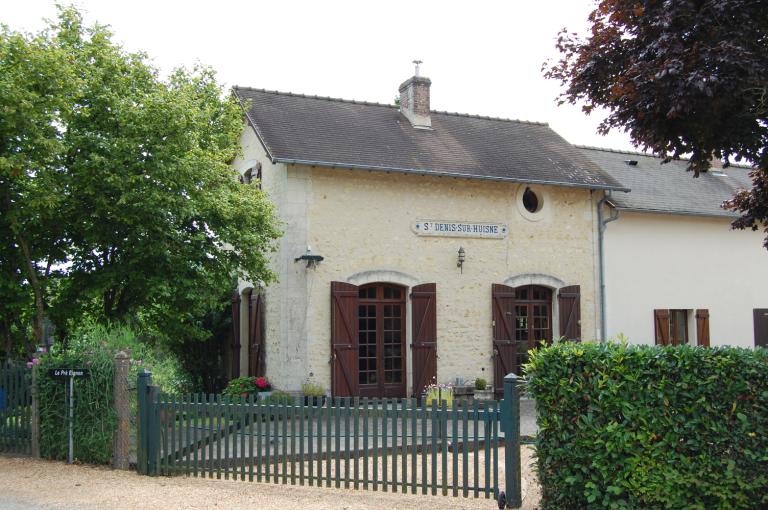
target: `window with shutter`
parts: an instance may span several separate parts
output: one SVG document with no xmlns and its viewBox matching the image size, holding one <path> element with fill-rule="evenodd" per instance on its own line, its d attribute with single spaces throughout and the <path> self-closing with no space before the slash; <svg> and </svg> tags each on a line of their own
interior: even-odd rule
<svg viewBox="0 0 768 510">
<path fill-rule="evenodd" d="M 654 312 L 654 319 L 655 341 L 656 345 L 670 345 L 669 334 L 670 328 L 669 311 L 668 309 L 656 309 Z"/>
<path fill-rule="evenodd" d="M 697 345 L 705 347 L 710 347 L 709 319 L 709 314 L 708 309 L 697 309 L 696 313 Z"/>
<path fill-rule="evenodd" d="M 334 397 L 358 396 L 358 358 L 357 347 L 358 325 L 358 287 L 344 282 L 331 282 L 331 309 L 332 393 Z"/>
<path fill-rule="evenodd" d="M 413 396 L 417 398 L 421 397 L 426 386 L 436 380 L 437 372 L 437 356 L 436 349 L 437 339 L 436 316 L 436 283 L 413 286 L 411 294 L 412 328 L 413 341 L 411 345 L 412 350 L 413 382 Z"/>
</svg>

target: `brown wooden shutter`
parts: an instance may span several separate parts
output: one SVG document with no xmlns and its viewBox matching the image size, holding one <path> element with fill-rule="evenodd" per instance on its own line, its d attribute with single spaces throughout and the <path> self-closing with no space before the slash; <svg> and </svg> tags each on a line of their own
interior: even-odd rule
<svg viewBox="0 0 768 510">
<path fill-rule="evenodd" d="M 256 289 L 252 289 L 249 301 L 249 337 L 248 341 L 249 351 L 249 376 L 261 376 L 265 374 L 265 369 L 263 331 L 263 323 L 262 319 L 263 313 L 263 297 Z"/>
<path fill-rule="evenodd" d="M 520 369 L 517 365 L 517 345 L 515 341 L 515 288 L 493 283 L 492 288 L 492 311 L 493 339 L 494 391 L 496 399 L 503 398 L 503 380 L 506 375 L 512 372 L 520 375 Z"/>
<path fill-rule="evenodd" d="M 354 285 L 342 282 L 331 282 L 331 336 L 332 358 L 332 393 L 334 397 L 340 397 L 357 396 L 359 392 L 358 367 L 358 287 Z"/>
<path fill-rule="evenodd" d="M 581 341 L 581 335 L 580 298 L 580 285 L 573 285 L 561 288 L 558 293 L 558 297 L 560 336 L 570 341 Z"/>
<path fill-rule="evenodd" d="M 418 285 L 413 287 L 411 293 L 412 317 L 412 336 L 413 340 L 411 345 L 413 360 L 413 397 L 420 398 L 426 386 L 436 380 L 437 370 L 437 361 L 436 346 L 437 342 L 436 321 L 436 283 L 431 283 Z"/>
<path fill-rule="evenodd" d="M 655 341 L 656 345 L 670 345 L 669 332 L 669 309 L 655 309 L 654 315 Z"/>
<path fill-rule="evenodd" d="M 232 316 L 233 340 L 231 354 L 231 378 L 236 378 L 240 376 L 240 350 L 241 346 L 240 339 L 240 311 L 241 297 L 239 291 L 234 291 L 232 295 Z"/>
<path fill-rule="evenodd" d="M 697 309 L 696 313 L 697 345 L 705 347 L 710 347 L 709 321 L 709 314 L 708 309 Z"/>
</svg>

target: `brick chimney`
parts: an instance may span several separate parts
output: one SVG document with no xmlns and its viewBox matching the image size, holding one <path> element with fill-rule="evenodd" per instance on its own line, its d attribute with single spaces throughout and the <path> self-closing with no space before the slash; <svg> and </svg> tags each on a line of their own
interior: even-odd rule
<svg viewBox="0 0 768 510">
<path fill-rule="evenodd" d="M 410 122 L 414 128 L 421 129 L 431 129 L 430 108 L 430 91 L 431 79 L 419 76 L 419 67 L 420 61 L 413 61 L 416 65 L 415 75 L 401 84 L 399 88 L 400 96 L 400 111 Z"/>
</svg>

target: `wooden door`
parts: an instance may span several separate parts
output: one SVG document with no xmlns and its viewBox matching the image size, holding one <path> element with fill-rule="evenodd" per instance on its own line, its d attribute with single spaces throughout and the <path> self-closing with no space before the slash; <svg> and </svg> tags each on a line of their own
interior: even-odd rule
<svg viewBox="0 0 768 510">
<path fill-rule="evenodd" d="M 756 347 L 761 347 L 768 348 L 768 308 L 764 309 L 753 309 L 754 321 L 754 338 Z"/>
<path fill-rule="evenodd" d="M 377 397 L 397 397 L 401 398 L 406 396 L 406 351 L 405 346 L 406 329 L 405 288 L 393 284 L 375 283 L 359 287 L 358 295 L 358 340 L 357 344 L 358 364 L 358 391 L 360 396 Z"/>
</svg>

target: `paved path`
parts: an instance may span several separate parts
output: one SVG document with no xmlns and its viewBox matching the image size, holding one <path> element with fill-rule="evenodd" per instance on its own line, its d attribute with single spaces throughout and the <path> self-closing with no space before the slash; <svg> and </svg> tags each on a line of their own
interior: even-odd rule
<svg viewBox="0 0 768 510">
<path fill-rule="evenodd" d="M 77 465 L 71 466 L 58 462 L 0 457 L 0 507 L 15 510 L 68 510 L 75 508 L 82 510 L 112 509 L 116 510 L 160 508 L 164 510 L 185 509 L 222 509 L 231 510 L 274 509 L 365 510 L 401 510 L 420 508 L 438 508 L 442 510 L 477 509 L 496 509 L 496 502 L 492 500 L 457 497 L 429 496 L 356 490 L 178 477 L 147 477 L 124 471 L 115 471 L 107 468 Z M 523 459 L 526 493 L 523 510 L 532 510 L 538 507 L 538 488 L 527 468 L 531 461 L 531 449 L 524 448 Z"/>
</svg>

